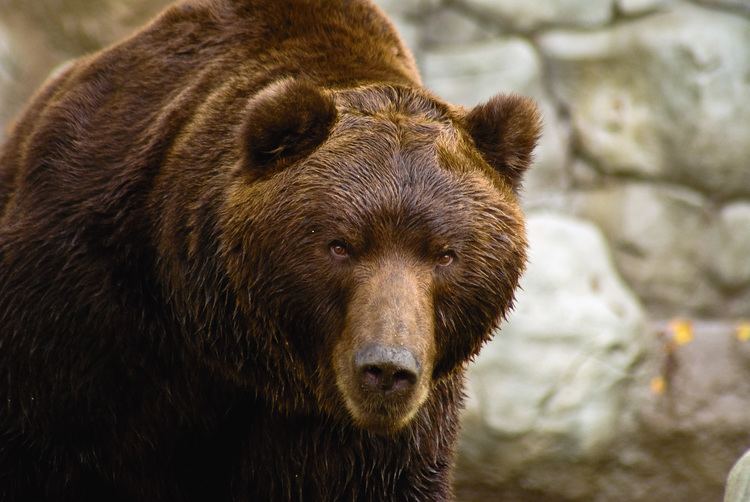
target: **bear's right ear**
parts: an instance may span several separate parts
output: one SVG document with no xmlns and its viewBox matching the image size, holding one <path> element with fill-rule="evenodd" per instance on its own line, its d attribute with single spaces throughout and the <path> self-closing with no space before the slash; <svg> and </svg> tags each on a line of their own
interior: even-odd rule
<svg viewBox="0 0 750 502">
<path fill-rule="evenodd" d="M 292 79 L 287 79 L 272 84 L 260 91 L 249 103 L 246 111 L 241 138 L 243 144 L 246 167 L 264 169 L 302 158 L 309 154 L 327 138 L 335 121 L 337 114 L 333 99 L 323 93 L 311 83 Z"/>
</svg>

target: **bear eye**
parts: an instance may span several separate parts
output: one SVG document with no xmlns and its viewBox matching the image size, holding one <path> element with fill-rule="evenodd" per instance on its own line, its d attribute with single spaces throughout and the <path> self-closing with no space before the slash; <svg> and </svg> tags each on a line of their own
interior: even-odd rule
<svg viewBox="0 0 750 502">
<path fill-rule="evenodd" d="M 329 246 L 330 251 L 333 256 L 338 259 L 344 259 L 349 257 L 349 247 L 347 243 L 339 240 L 335 240 L 330 243 Z"/>
<path fill-rule="evenodd" d="M 446 267 L 452 264 L 455 258 L 455 253 L 449 250 L 448 251 L 444 251 L 438 256 L 437 261 L 437 265 L 440 267 Z"/>
</svg>

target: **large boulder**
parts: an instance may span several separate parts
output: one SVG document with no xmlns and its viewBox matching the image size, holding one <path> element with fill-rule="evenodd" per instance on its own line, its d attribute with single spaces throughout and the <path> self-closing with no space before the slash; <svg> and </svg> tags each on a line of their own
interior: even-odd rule
<svg viewBox="0 0 750 502">
<path fill-rule="evenodd" d="M 643 350 L 644 318 L 640 305 L 615 272 L 606 244 L 600 232 L 587 222 L 549 214 L 537 214 L 529 218 L 530 262 L 518 300 L 518 307 L 496 339 L 484 349 L 471 371 L 469 391 L 470 401 L 466 412 L 458 484 L 466 499 L 477 500 L 502 486 L 505 492 L 503 500 L 517 500 L 517 486 L 524 486 L 527 495 L 536 491 L 555 493 L 561 497 L 583 497 L 594 489 L 590 477 L 574 468 L 563 484 L 552 465 L 593 464 L 606 457 L 612 446 L 618 442 L 623 427 L 630 375 Z"/>
<path fill-rule="evenodd" d="M 750 451 L 748 451 L 735 465 L 730 473 L 725 494 L 724 502 L 744 502 L 750 500 Z"/>
<path fill-rule="evenodd" d="M 717 223 L 720 219 L 716 212 L 711 210 L 706 199 L 697 192 L 677 186 L 630 181 L 616 184 L 609 184 L 581 191 L 574 199 L 571 209 L 578 214 L 596 222 L 610 239 L 619 270 L 648 306 L 650 311 L 665 316 L 695 313 L 718 316 L 730 306 L 724 302 L 724 295 L 713 279 L 713 275 L 704 273 L 716 266 L 718 256 L 729 256 L 729 249 L 743 249 L 742 238 L 719 241 L 715 234 L 720 231 Z M 733 262 L 729 258 L 718 261 L 723 268 Z"/>
<path fill-rule="evenodd" d="M 750 69 L 750 19 L 724 12 L 680 3 L 668 12 L 658 13 L 633 22 L 619 24 L 610 29 L 589 33 L 558 31 L 540 36 L 542 51 L 550 63 L 550 80 L 558 97 L 568 107 L 580 149 L 606 173 L 682 183 L 721 199 L 750 195 L 750 170 L 746 167 L 750 152 Z"/>
<path fill-rule="evenodd" d="M 459 0 L 465 7 L 509 29 L 523 32 L 535 30 L 553 25 L 586 28 L 604 25 L 613 19 L 614 11 L 614 0 L 566 0 L 548 1 L 510 0 Z"/>
</svg>

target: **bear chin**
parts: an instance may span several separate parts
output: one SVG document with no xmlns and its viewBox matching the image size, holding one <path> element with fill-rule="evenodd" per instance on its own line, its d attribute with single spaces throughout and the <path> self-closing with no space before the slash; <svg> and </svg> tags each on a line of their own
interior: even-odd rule
<svg viewBox="0 0 750 502">
<path fill-rule="evenodd" d="M 390 404 L 388 405 L 382 404 L 378 406 L 357 404 L 346 398 L 347 410 L 356 426 L 369 432 L 380 435 L 391 435 L 400 431 L 409 425 L 420 410 L 422 403 L 409 402 L 396 405 Z"/>
</svg>

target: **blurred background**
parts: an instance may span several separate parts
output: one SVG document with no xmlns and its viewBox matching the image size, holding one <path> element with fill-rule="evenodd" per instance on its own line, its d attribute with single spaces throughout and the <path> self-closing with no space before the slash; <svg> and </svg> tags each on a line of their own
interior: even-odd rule
<svg viewBox="0 0 750 502">
<path fill-rule="evenodd" d="M 724 480 L 733 462 L 750 446 L 750 0 L 380 0 L 415 54 L 427 86 L 451 102 L 472 106 L 498 92 L 517 92 L 536 97 L 545 115 L 545 132 L 523 196 L 530 222 L 531 260 L 515 312 L 472 367 L 456 480 L 459 501 L 705 502 L 721 500 Z M 129 34 L 168 2 L 161 0 L 0 0 L 0 121 L 5 127 L 51 71 L 72 57 L 98 49 Z"/>
</svg>

